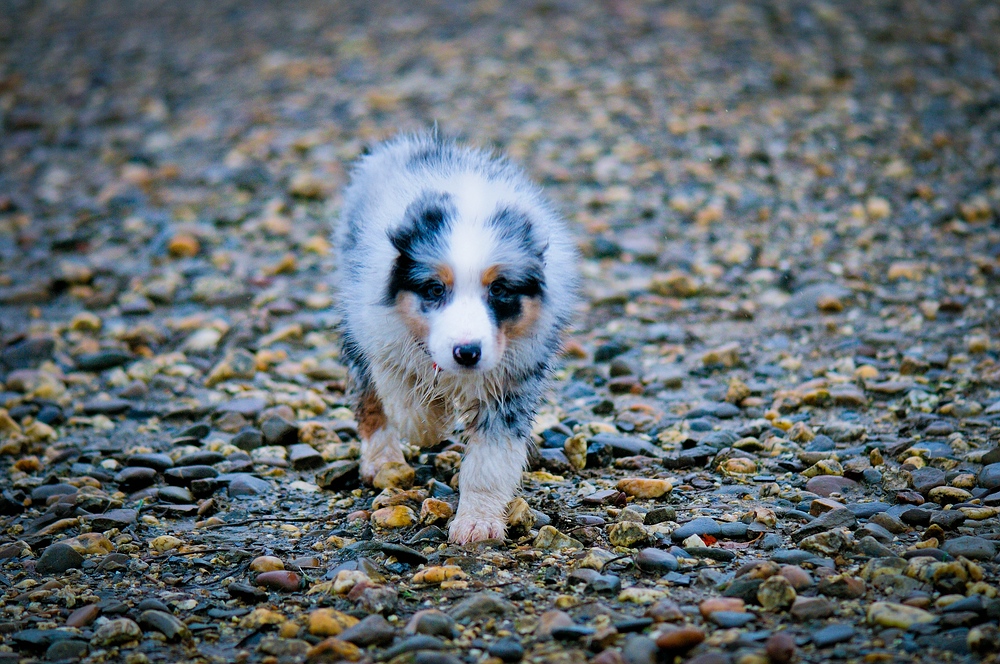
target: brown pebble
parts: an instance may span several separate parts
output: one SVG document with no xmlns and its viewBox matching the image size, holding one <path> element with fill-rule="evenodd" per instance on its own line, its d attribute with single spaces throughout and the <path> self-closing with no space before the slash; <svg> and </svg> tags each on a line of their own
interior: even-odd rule
<svg viewBox="0 0 1000 664">
<path fill-rule="evenodd" d="M 268 572 L 282 570 L 284 569 L 284 564 L 279 558 L 272 556 L 258 556 L 250 563 L 249 567 L 250 571 L 259 572 Z"/>
<path fill-rule="evenodd" d="M 620 652 L 609 647 L 608 649 L 604 650 L 590 660 L 590 664 L 626 664 L 626 661 Z"/>
<path fill-rule="evenodd" d="M 665 599 L 657 602 L 646 610 L 645 616 L 651 618 L 656 622 L 678 622 L 684 620 L 684 614 L 677 603 L 672 600 Z"/>
<path fill-rule="evenodd" d="M 794 638 L 786 632 L 778 632 L 771 635 L 767 640 L 765 649 L 768 657 L 773 664 L 788 664 L 794 658 L 796 647 Z"/>
<path fill-rule="evenodd" d="M 793 588 L 797 591 L 811 586 L 815 583 L 813 578 L 807 571 L 796 565 L 786 565 L 781 568 L 779 574 L 789 581 Z"/>
<path fill-rule="evenodd" d="M 275 590 L 290 592 L 294 592 L 300 588 L 302 580 L 300 576 L 294 572 L 277 570 L 264 572 L 256 577 L 255 582 L 259 585 Z"/>
<path fill-rule="evenodd" d="M 695 626 L 686 626 L 663 632 L 656 638 L 656 645 L 662 650 L 672 653 L 680 653 L 689 650 L 704 641 L 705 637 L 705 632 Z"/>
<path fill-rule="evenodd" d="M 744 602 L 741 598 L 725 597 L 717 597 L 702 601 L 699 606 L 699 611 L 704 618 L 708 619 L 711 614 L 719 611 L 740 612 L 745 612 Z"/>
<path fill-rule="evenodd" d="M 73 611 L 67 619 L 66 624 L 67 627 L 84 627 L 92 623 L 101 612 L 96 604 L 88 604 Z"/>
</svg>

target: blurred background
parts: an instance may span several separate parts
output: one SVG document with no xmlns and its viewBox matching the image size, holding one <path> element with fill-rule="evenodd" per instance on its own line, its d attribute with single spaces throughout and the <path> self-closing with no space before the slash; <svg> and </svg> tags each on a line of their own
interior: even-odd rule
<svg viewBox="0 0 1000 664">
<path fill-rule="evenodd" d="M 51 305 L 141 313 L 168 306 L 263 302 L 311 293 L 323 303 L 325 273 L 332 268 L 327 236 L 351 159 L 378 138 L 437 126 L 443 134 L 502 149 L 527 168 L 560 204 L 581 239 L 591 303 L 609 307 L 603 318 L 642 313 L 642 295 L 713 298 L 672 304 L 668 309 L 738 319 L 787 305 L 790 296 L 811 283 L 831 284 L 828 294 L 865 296 L 886 284 L 906 306 L 899 324 L 982 299 L 997 274 L 1000 130 L 1000 7 L 994 2 L 632 2 L 190 2 L 4 2 L 0 22 L 0 302 L 14 307 L 2 325 L 23 329 L 31 306 Z"/>
</svg>

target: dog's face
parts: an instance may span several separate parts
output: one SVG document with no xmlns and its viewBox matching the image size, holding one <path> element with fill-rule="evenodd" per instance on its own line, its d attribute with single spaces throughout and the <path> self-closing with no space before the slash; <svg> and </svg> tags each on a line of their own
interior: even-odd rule
<svg viewBox="0 0 1000 664">
<path fill-rule="evenodd" d="M 532 332 L 541 312 L 544 295 L 544 246 L 537 243 L 527 211 L 501 203 L 472 203 L 443 192 L 426 192 L 408 206 L 401 226 L 388 237 L 399 254 L 392 265 L 384 304 L 393 307 L 416 339 L 420 342 L 440 369 L 449 372 L 485 372 L 497 366 L 510 342 Z"/>
</svg>

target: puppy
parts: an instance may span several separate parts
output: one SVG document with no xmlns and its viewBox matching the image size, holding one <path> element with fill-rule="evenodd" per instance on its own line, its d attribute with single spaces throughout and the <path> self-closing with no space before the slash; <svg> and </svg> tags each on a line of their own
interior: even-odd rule
<svg viewBox="0 0 1000 664">
<path fill-rule="evenodd" d="M 342 319 L 343 359 L 349 368 L 361 436 L 361 479 L 370 484 L 384 463 L 405 463 L 401 445 L 431 446 L 448 437 L 459 423 L 467 443 L 459 474 L 460 501 L 449 532 L 451 542 L 462 543 L 504 538 L 508 503 L 515 497 L 526 462 L 532 422 L 576 300 L 576 253 L 561 219 L 520 169 L 503 159 L 425 134 L 399 137 L 382 144 L 356 163 L 345 191 L 336 241 L 339 252 L 339 308 Z"/>
</svg>

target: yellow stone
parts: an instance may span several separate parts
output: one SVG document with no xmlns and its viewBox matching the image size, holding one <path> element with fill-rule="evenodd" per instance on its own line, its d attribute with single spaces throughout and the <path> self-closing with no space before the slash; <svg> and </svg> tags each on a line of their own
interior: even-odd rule
<svg viewBox="0 0 1000 664">
<path fill-rule="evenodd" d="M 26 427 L 24 431 L 25 436 L 30 440 L 34 442 L 43 442 L 57 439 L 56 431 L 50 426 L 42 422 L 36 420 Z"/>
<path fill-rule="evenodd" d="M 655 294 L 667 297 L 675 297 L 688 298 L 697 295 L 700 290 L 700 284 L 693 276 L 681 270 L 673 270 L 666 273 L 654 274 L 650 284 L 650 290 Z"/>
<path fill-rule="evenodd" d="M 757 472 L 756 464 L 752 459 L 738 458 L 731 458 L 726 460 L 719 466 L 719 470 L 726 474 L 733 475 L 753 474 Z"/>
<path fill-rule="evenodd" d="M 244 629 L 257 630 L 265 626 L 272 625 L 277 625 L 285 622 L 285 616 L 278 612 L 262 607 L 255 609 L 250 613 L 243 617 L 240 622 L 240 627 Z"/>
<path fill-rule="evenodd" d="M 446 580 L 455 579 L 464 579 L 468 577 L 460 567 L 453 565 L 445 565 L 443 566 L 434 566 L 423 569 L 415 573 L 412 579 L 413 583 L 426 584 L 439 584 Z"/>
<path fill-rule="evenodd" d="M 906 630 L 913 625 L 934 622 L 936 617 L 927 611 L 911 606 L 887 602 L 874 602 L 868 607 L 867 616 L 868 622 L 885 627 L 896 628 Z"/>
<path fill-rule="evenodd" d="M 291 620 L 287 620 L 279 626 L 278 633 L 279 637 L 283 639 L 292 639 L 297 637 L 301 631 L 302 627 L 297 623 Z"/>
<path fill-rule="evenodd" d="M 872 365 L 864 364 L 855 369 L 852 376 L 864 380 L 873 380 L 879 377 L 879 370 Z"/>
<path fill-rule="evenodd" d="M 110 540 L 102 534 L 93 532 L 79 535 L 76 537 L 65 540 L 64 543 L 70 546 L 79 553 L 83 555 L 100 554 L 106 554 L 114 551 L 114 546 Z"/>
<path fill-rule="evenodd" d="M 739 404 L 745 399 L 751 396 L 751 391 L 748 385 L 738 377 L 734 376 L 730 378 L 725 399 L 728 403 Z"/>
<path fill-rule="evenodd" d="M 940 486 L 930 490 L 928 497 L 934 502 L 940 504 L 950 504 L 966 502 L 972 499 L 972 494 L 968 491 L 961 488 L 950 486 Z"/>
<path fill-rule="evenodd" d="M 371 522 L 375 525 L 382 528 L 398 528 L 407 527 L 417 522 L 417 515 L 410 507 L 403 505 L 395 505 L 397 506 L 388 507 L 377 510 L 371 514 Z"/>
<path fill-rule="evenodd" d="M 844 471 L 840 463 L 832 459 L 824 459 L 819 461 L 809 468 L 802 472 L 803 476 L 810 478 L 823 475 L 836 476 L 843 476 Z"/>
<path fill-rule="evenodd" d="M 564 443 L 564 452 L 571 466 L 578 471 L 582 470 L 586 467 L 587 453 L 587 436 L 584 434 L 577 434 L 567 439 Z"/>
<path fill-rule="evenodd" d="M 815 434 L 809 426 L 803 422 L 795 422 L 789 431 L 789 439 L 794 442 L 803 443 L 807 443 L 811 441 L 815 438 Z"/>
<path fill-rule="evenodd" d="M 250 563 L 249 570 L 256 572 L 263 572 L 284 570 L 284 564 L 279 558 L 272 556 L 258 556 Z"/>
<path fill-rule="evenodd" d="M 70 329 L 83 332 L 95 332 L 100 330 L 102 326 L 102 320 L 96 315 L 90 312 L 80 312 L 74 316 L 70 323 Z"/>
<path fill-rule="evenodd" d="M 405 463 L 399 462 L 390 462 L 383 465 L 377 473 L 373 481 L 373 487 L 379 489 L 384 489 L 388 487 L 396 487 L 406 489 L 412 486 L 415 478 L 415 472 L 410 466 Z"/>
<path fill-rule="evenodd" d="M 926 267 L 923 263 L 912 261 L 898 261 L 891 264 L 888 269 L 887 278 L 892 281 L 899 280 L 919 281 L 923 278 Z"/>
<path fill-rule="evenodd" d="M 176 537 L 167 535 L 163 535 L 155 538 L 148 542 L 149 548 L 158 553 L 163 553 L 179 547 L 183 544 L 183 541 Z"/>
<path fill-rule="evenodd" d="M 617 489 L 629 496 L 645 499 L 652 498 L 658 498 L 668 493 L 672 490 L 672 484 L 670 480 L 649 478 L 626 478 L 619 481 L 616 486 Z"/>
<path fill-rule="evenodd" d="M 523 498 L 519 497 L 513 500 L 508 507 L 508 533 L 527 534 L 535 524 L 535 516 L 527 502 Z"/>
<path fill-rule="evenodd" d="M 199 241 L 195 236 L 188 233 L 178 233 L 171 238 L 168 243 L 168 250 L 171 255 L 175 257 L 192 257 L 198 254 L 200 250 L 200 245 Z"/>
<path fill-rule="evenodd" d="M 361 659 L 363 652 L 358 646 L 352 643 L 331 637 L 310 648 L 306 654 L 307 661 L 349 661 L 354 662 Z"/>
<path fill-rule="evenodd" d="M 357 618 L 331 608 L 320 608 L 309 613 L 307 619 L 307 630 L 311 635 L 327 637 L 338 635 L 359 622 Z"/>
<path fill-rule="evenodd" d="M 0 436 L 4 437 L 21 434 L 22 432 L 20 425 L 11 417 L 6 409 L 0 408 Z"/>
<path fill-rule="evenodd" d="M 417 504 L 422 502 L 427 496 L 426 490 L 418 489 L 402 490 L 395 487 L 387 487 L 373 500 L 372 509 L 376 510 L 386 507 L 408 503 Z"/>
<path fill-rule="evenodd" d="M 869 218 L 873 220 L 878 220 L 883 219 L 889 216 L 891 212 L 891 207 L 889 202 L 883 198 L 874 196 L 867 199 L 865 206 L 865 210 Z"/>
<path fill-rule="evenodd" d="M 337 575 L 333 582 L 332 591 L 337 594 L 347 594 L 356 585 L 360 583 L 372 584 L 371 579 L 363 572 L 359 570 L 341 570 Z"/>
<path fill-rule="evenodd" d="M 454 512 L 452 507 L 447 502 L 432 498 L 428 498 L 423 501 L 420 511 L 420 522 L 426 524 L 446 523 L 450 519 Z"/>
<path fill-rule="evenodd" d="M 740 349 L 740 344 L 736 342 L 732 342 L 707 351 L 702 355 L 702 361 L 704 365 L 721 365 L 725 367 L 734 367 L 740 363 L 739 353 Z"/>
<path fill-rule="evenodd" d="M 656 589 L 637 587 L 630 587 L 621 591 L 617 598 L 619 602 L 629 602 L 642 605 L 653 604 L 666 596 L 666 592 Z"/>
</svg>

